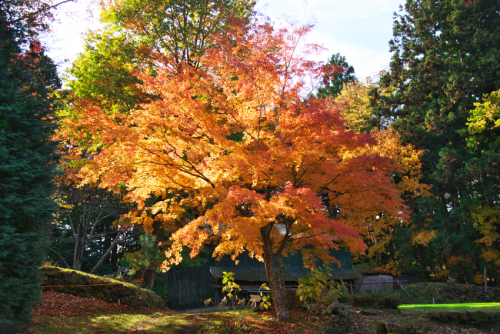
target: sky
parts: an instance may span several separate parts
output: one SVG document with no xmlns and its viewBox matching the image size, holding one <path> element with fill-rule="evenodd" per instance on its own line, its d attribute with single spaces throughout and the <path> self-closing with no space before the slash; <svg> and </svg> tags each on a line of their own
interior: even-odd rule
<svg viewBox="0 0 500 334">
<path fill-rule="evenodd" d="M 376 75 L 381 69 L 388 69 L 391 56 L 388 43 L 392 36 L 393 13 L 399 10 L 399 6 L 405 4 L 403 0 L 257 0 L 256 9 L 270 18 L 277 26 L 289 20 L 300 24 L 313 23 L 315 26 L 307 38 L 307 42 L 320 44 L 329 49 L 314 59 L 326 62 L 331 56 L 337 52 L 346 57 L 347 62 L 354 67 L 358 79 L 363 80 L 367 77 Z M 84 0 L 78 0 L 78 3 L 68 3 L 61 6 L 57 13 L 58 22 L 53 24 L 51 33 L 43 39 L 49 54 L 56 63 L 61 74 L 76 58 L 79 52 L 83 52 L 83 36 L 90 29 L 99 29 L 98 14 L 94 12 L 94 18 L 88 12 L 89 2 Z"/>
</svg>

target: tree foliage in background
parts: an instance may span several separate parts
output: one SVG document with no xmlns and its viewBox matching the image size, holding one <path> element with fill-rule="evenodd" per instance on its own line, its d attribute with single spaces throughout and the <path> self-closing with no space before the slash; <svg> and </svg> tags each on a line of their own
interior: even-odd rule
<svg viewBox="0 0 500 334">
<path fill-rule="evenodd" d="M 404 143 L 409 143 L 424 151 L 422 158 L 423 182 L 432 186 L 432 196 L 422 198 L 412 218 L 412 224 L 423 231 L 436 231 L 433 238 L 424 243 L 412 243 L 410 229 L 399 229 L 395 236 L 399 249 L 401 262 L 416 270 L 436 274 L 438 278 L 451 275 L 463 282 L 480 277 L 483 267 L 487 265 L 496 282 L 500 279 L 498 267 L 485 256 L 479 241 L 483 236 L 479 222 L 472 213 L 479 209 L 489 211 L 498 206 L 500 172 L 498 151 L 492 150 L 485 141 L 471 148 L 467 146 L 467 119 L 476 101 L 500 88 L 500 50 L 500 4 L 494 0 L 465 1 L 461 0 L 429 1 L 408 0 L 402 13 L 395 14 L 394 39 L 389 43 L 393 56 L 389 72 L 381 77 L 380 86 L 382 90 L 391 88 L 393 94 L 383 94 L 376 87 L 371 94 L 376 116 L 381 124 L 391 123 L 396 131 L 401 135 Z M 497 232 L 498 224 L 489 232 L 492 239 Z"/>
<path fill-rule="evenodd" d="M 469 137 L 468 142 L 469 147 L 476 149 L 480 148 L 484 159 L 488 160 L 498 168 L 498 163 L 500 160 L 500 90 L 496 90 L 490 94 L 485 94 L 481 102 L 474 103 L 475 108 L 470 113 L 468 128 Z M 500 267 L 500 208 L 498 201 L 491 203 L 479 203 L 472 208 L 472 216 L 475 221 L 475 225 L 481 234 L 480 239 L 476 241 L 480 246 L 482 250 L 482 255 L 497 274 Z M 481 272 L 475 274 L 475 282 L 484 281 L 484 277 Z"/>
<path fill-rule="evenodd" d="M 339 104 L 341 108 L 341 113 L 345 120 L 346 129 L 353 130 L 357 133 L 368 133 L 372 127 L 371 122 L 374 118 L 372 109 L 370 105 L 368 92 L 374 87 L 374 83 L 367 81 L 365 84 L 356 80 L 353 82 L 345 83 L 340 94 L 335 98 L 335 102 Z"/>
<path fill-rule="evenodd" d="M 412 144 L 404 144 L 400 135 L 396 133 L 391 126 L 383 130 L 376 129 L 381 125 L 375 116 L 373 107 L 371 106 L 369 92 L 376 86 L 380 94 L 392 94 L 392 87 L 383 90 L 379 87 L 379 83 L 368 77 L 365 83 L 357 81 L 345 84 L 341 94 L 335 98 L 335 102 L 339 105 L 342 115 L 345 120 L 346 129 L 353 130 L 357 133 L 371 133 L 378 143 L 367 149 L 381 156 L 390 158 L 396 167 L 393 177 L 393 181 L 401 192 L 401 196 L 410 209 L 410 215 L 417 208 L 419 199 L 430 195 L 430 187 L 422 182 L 422 165 L 420 161 L 423 151 L 416 149 Z M 364 239 L 369 247 L 368 257 L 376 257 L 377 270 L 394 274 L 409 270 L 399 260 L 399 247 L 395 242 L 394 236 L 397 230 L 404 228 L 410 230 L 411 242 L 419 244 L 427 244 L 436 231 L 422 229 L 418 226 L 400 221 L 395 217 L 380 214 L 371 218 L 370 226 L 371 226 L 369 237 Z"/>
<path fill-rule="evenodd" d="M 32 308 L 39 300 L 41 293 L 40 280 L 38 268 L 43 262 L 48 241 L 47 230 L 55 208 L 54 200 L 50 199 L 53 192 L 52 179 L 57 161 L 56 144 L 50 140 L 56 125 L 53 119 L 56 106 L 52 97 L 52 92 L 60 86 L 55 67 L 51 60 L 45 56 L 39 42 L 32 39 L 37 30 L 32 27 L 36 22 L 12 19 L 19 14 L 16 1 L 0 2 L 0 165 L 0 333 L 12 333 L 18 328 L 29 323 Z"/>
<path fill-rule="evenodd" d="M 199 66 L 198 61 L 206 49 L 213 46 L 213 36 L 229 27 L 228 17 L 235 16 L 249 21 L 253 14 L 254 0 L 150 0 L 146 1 L 124 0 L 108 0 L 103 2 L 103 21 L 130 35 L 141 42 L 152 51 L 161 53 L 173 58 L 171 66 L 177 67 L 186 64 L 193 66 Z"/>
<path fill-rule="evenodd" d="M 318 88 L 317 97 L 320 98 L 324 98 L 329 97 L 334 98 L 338 96 L 342 91 L 344 85 L 350 83 L 354 83 L 356 79 L 354 68 L 348 64 L 345 56 L 342 56 L 338 53 L 333 55 L 329 60 L 326 65 L 335 67 L 335 69 L 332 73 L 328 73 L 324 75 L 322 85 Z"/>
<path fill-rule="evenodd" d="M 78 175 L 79 167 L 75 165 L 73 160 L 58 167 L 63 172 L 54 178 L 57 189 L 54 197 L 58 205 L 58 209 L 52 226 L 54 231 L 51 237 L 53 241 L 50 250 L 57 255 L 56 261 L 62 260 L 65 265 L 79 271 L 92 268 L 90 272 L 94 274 L 113 251 L 114 263 L 117 264 L 117 244 L 131 234 L 126 232 L 126 228 L 117 230 L 113 223 L 118 221 L 120 215 L 128 212 L 129 207 L 122 202 L 122 195 L 113 193 L 100 188 L 95 185 L 86 185 L 80 188 Z M 97 242 L 103 245 L 103 252 L 96 251 L 95 247 L 90 247 Z M 98 257 L 94 263 L 83 263 L 84 259 L 88 259 Z M 62 253 L 71 253 L 72 261 L 64 259 L 67 255 Z M 70 251 L 63 244 L 72 245 L 74 250 Z"/>
<path fill-rule="evenodd" d="M 130 253 L 125 256 L 125 260 L 132 268 L 130 275 L 140 275 L 142 281 L 144 280 L 145 275 L 148 271 L 152 270 L 156 272 L 159 268 L 160 261 L 161 255 L 157 246 L 157 242 L 155 236 L 145 233 L 139 237 L 139 243 L 141 248 L 138 252 Z M 140 289 L 138 287 L 136 294 L 134 305 L 136 304 L 140 293 Z M 153 286 L 148 287 L 148 289 L 152 291 Z M 140 282 L 139 287 L 143 284 Z"/>
</svg>

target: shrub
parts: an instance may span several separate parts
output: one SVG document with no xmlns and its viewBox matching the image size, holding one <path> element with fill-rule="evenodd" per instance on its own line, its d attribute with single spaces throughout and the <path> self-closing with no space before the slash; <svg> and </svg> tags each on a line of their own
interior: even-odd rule
<svg viewBox="0 0 500 334">
<path fill-rule="evenodd" d="M 339 299 L 345 298 L 350 295 L 344 284 L 339 284 L 333 280 L 331 280 L 333 270 L 329 267 L 325 267 L 322 269 L 316 269 L 310 274 L 299 279 L 299 285 L 296 292 L 301 302 L 308 303 L 315 303 L 314 308 L 314 312 L 322 314 L 331 314 L 336 312 L 340 306 Z"/>
<path fill-rule="evenodd" d="M 401 303 L 401 297 L 398 293 L 376 292 L 364 292 L 360 293 L 351 295 L 351 302 L 352 306 L 357 307 L 383 308 L 388 309 L 396 309 Z"/>
</svg>

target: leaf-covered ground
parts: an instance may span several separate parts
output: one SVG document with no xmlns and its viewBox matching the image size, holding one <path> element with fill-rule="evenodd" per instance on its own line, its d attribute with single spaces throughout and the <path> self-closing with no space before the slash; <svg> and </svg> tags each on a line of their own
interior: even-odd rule
<svg viewBox="0 0 500 334">
<path fill-rule="evenodd" d="M 35 317 L 28 333 L 69 334 L 98 333 L 104 334 L 111 333 L 163 333 L 167 334 L 200 333 L 227 333 L 228 331 L 232 334 L 267 333 L 283 334 L 288 333 L 326 333 L 327 328 L 335 325 L 336 316 L 320 316 L 304 310 L 291 309 L 292 321 L 287 323 L 278 322 L 273 311 L 260 312 L 256 313 L 251 310 L 242 310 L 212 313 L 188 314 L 162 309 L 134 308 L 89 298 L 78 297 L 50 291 L 44 293 L 43 303 L 34 313 Z M 361 334 L 375 333 L 376 324 L 380 321 L 401 323 L 414 330 L 414 333 L 468 333 L 472 334 L 487 333 L 494 333 L 498 328 L 491 328 L 475 329 L 473 323 L 469 326 L 445 325 L 429 320 L 425 312 L 402 312 L 369 308 L 351 308 L 353 315 L 353 322 L 350 333 Z"/>
<path fill-rule="evenodd" d="M 92 298 L 115 303 L 119 300 L 121 304 L 132 305 L 134 304 L 137 286 L 128 282 L 95 275 L 75 270 L 49 266 L 45 266 L 41 268 L 41 273 L 45 276 L 44 291 L 52 290 L 57 292 L 70 294 L 76 296 Z M 148 307 L 165 307 L 163 299 L 151 291 L 141 288 L 138 303 L 143 306 Z"/>
</svg>

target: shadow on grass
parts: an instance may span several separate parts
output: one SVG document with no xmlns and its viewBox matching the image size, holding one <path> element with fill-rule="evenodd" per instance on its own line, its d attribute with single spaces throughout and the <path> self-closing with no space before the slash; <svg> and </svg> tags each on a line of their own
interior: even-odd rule
<svg viewBox="0 0 500 334">
<path fill-rule="evenodd" d="M 220 322 L 205 315 L 169 314 L 159 312 L 145 311 L 144 312 L 109 314 L 104 313 L 83 315 L 76 317 L 49 317 L 39 318 L 35 320 L 35 324 L 30 327 L 31 333 L 70 334 L 77 334 L 98 333 L 102 334 L 121 333 L 154 333 L 173 334 L 196 333 L 205 328 L 215 328 L 220 327 Z"/>
</svg>

